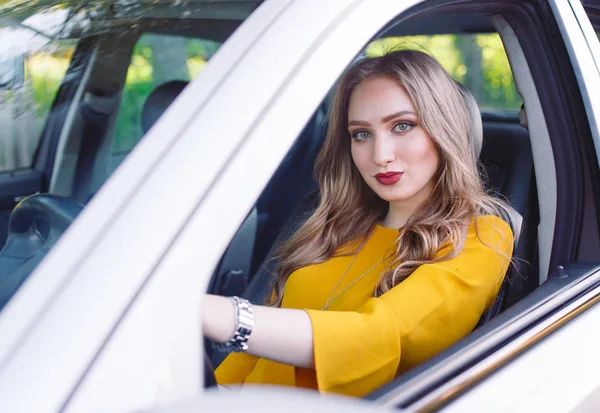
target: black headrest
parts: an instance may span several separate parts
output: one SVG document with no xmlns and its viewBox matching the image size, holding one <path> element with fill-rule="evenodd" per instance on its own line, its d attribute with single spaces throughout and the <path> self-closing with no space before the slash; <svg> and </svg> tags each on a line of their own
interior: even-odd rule
<svg viewBox="0 0 600 413">
<path fill-rule="evenodd" d="M 142 127 L 145 135 L 148 131 L 172 103 L 181 92 L 190 82 L 178 80 L 174 80 L 165 83 L 159 86 L 150 94 L 145 103 L 142 112 Z"/>
</svg>

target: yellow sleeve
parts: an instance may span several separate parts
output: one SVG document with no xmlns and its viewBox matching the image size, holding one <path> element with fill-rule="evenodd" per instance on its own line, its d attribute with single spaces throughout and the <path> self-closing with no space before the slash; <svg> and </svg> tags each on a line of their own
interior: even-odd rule
<svg viewBox="0 0 600 413">
<path fill-rule="evenodd" d="M 426 360 L 466 336 L 471 332 L 486 309 L 492 305 L 509 264 L 513 246 L 512 233 L 509 226 L 499 218 L 487 216 L 478 218 L 479 237 L 473 232 L 469 234 L 463 250 L 457 257 L 440 263 L 423 265 L 416 270 L 404 281 L 380 297 L 370 299 L 357 311 L 339 312 L 307 310 L 313 326 L 315 366 L 319 390 L 355 396 L 363 396 L 393 379 L 399 371 L 404 371 Z"/>
<path fill-rule="evenodd" d="M 244 353 L 231 353 L 222 362 L 215 371 L 216 380 L 219 385 L 230 385 L 243 384 L 249 374 L 251 373 L 259 359 L 260 358 Z"/>
</svg>

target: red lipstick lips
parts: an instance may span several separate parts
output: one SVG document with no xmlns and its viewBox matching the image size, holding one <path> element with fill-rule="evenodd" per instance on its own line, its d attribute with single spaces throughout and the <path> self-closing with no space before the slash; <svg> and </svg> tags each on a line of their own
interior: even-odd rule
<svg viewBox="0 0 600 413">
<path fill-rule="evenodd" d="M 385 185 L 393 185 L 400 181 L 401 177 L 403 173 L 401 172 L 389 172 L 385 173 L 380 173 L 376 175 L 375 176 L 376 179 L 380 184 Z"/>
</svg>

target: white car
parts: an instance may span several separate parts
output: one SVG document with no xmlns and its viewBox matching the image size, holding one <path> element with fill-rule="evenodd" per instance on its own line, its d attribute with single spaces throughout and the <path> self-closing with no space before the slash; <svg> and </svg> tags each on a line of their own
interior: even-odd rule
<svg viewBox="0 0 600 413">
<path fill-rule="evenodd" d="M 165 407 L 166 412 L 261 410 L 367 411 L 383 407 L 429 412 L 500 411 L 595 411 L 600 404 L 599 347 L 600 299 L 600 45 L 594 27 L 600 24 L 600 0 L 367 0 L 108 0 L 89 2 L 75 0 L 9 1 L 0 2 L 0 243 L 0 407 L 3 412 L 126 412 Z M 201 328 L 201 305 L 204 293 L 241 294 L 259 302 L 269 288 L 263 264 L 307 207 L 304 202 L 314 189 L 311 165 L 323 139 L 330 94 L 338 76 L 357 58 L 404 40 L 429 49 L 470 90 L 482 107 L 483 141 L 481 164 L 490 189 L 504 195 L 522 217 L 522 228 L 515 254 L 517 261 L 498 301 L 499 316 L 481 323 L 468 337 L 360 401 L 342 398 L 322 400 L 310 392 L 288 389 L 205 390 L 222 355 L 204 344 Z"/>
</svg>

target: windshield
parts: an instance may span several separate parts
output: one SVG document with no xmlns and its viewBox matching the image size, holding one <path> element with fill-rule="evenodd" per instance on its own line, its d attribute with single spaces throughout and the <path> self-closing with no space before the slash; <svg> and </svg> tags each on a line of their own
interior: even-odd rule
<svg viewBox="0 0 600 413">
<path fill-rule="evenodd" d="M 0 0 L 0 247 L 0 280 L 15 277 L 9 291 L 0 290 L 0 310 L 65 229 L 63 212 L 56 215 L 59 221 L 12 223 L 17 202 L 37 193 L 49 194 L 71 204 L 60 206 L 72 212 L 84 207 L 190 81 L 201 74 L 205 66 L 225 41 L 258 5 L 259 1 L 169 0 L 44 1 Z"/>
<path fill-rule="evenodd" d="M 197 75 L 218 47 L 256 6 L 253 2 L 163 1 L 123 1 L 16 1 L 0 2 L 0 116 L 3 126 L 2 146 L 13 150 L 1 151 L 0 172 L 31 167 L 50 109 L 67 106 L 74 96 L 58 96 L 59 87 L 75 89 L 80 85 L 91 58 L 105 60 L 102 74 L 105 80 L 92 79 L 98 93 L 122 94 L 116 130 L 110 132 L 115 135 L 114 150 L 120 153 L 130 150 L 141 137 L 143 130 L 139 117 L 142 102 L 154 88 L 170 80 L 189 81 Z M 73 60 L 77 49 L 79 58 Z M 123 65 L 128 69 L 123 73 Z"/>
</svg>

